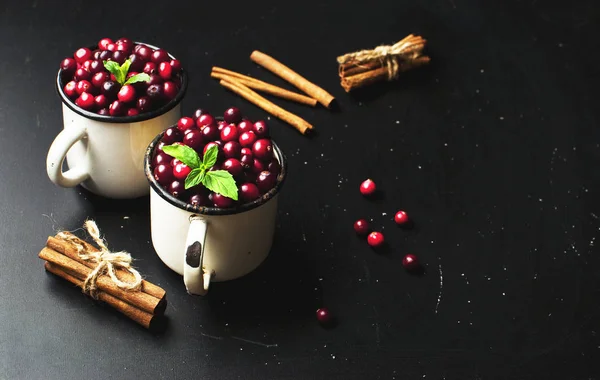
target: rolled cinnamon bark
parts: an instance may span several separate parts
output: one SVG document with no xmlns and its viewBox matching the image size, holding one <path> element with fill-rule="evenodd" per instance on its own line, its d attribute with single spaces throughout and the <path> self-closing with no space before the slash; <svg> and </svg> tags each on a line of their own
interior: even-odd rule
<svg viewBox="0 0 600 380">
<path fill-rule="evenodd" d="M 96 284 L 98 289 L 134 306 L 141 310 L 151 314 L 163 314 L 166 307 L 166 299 L 160 299 L 140 291 L 130 291 L 119 288 L 108 276 L 103 275 L 98 278 Z M 46 247 L 39 252 L 39 257 L 59 267 L 64 271 L 82 281 L 86 279 L 92 271 L 92 269 L 50 248 Z"/>
<path fill-rule="evenodd" d="M 241 83 L 252 89 L 260 91 L 285 99 L 290 100 L 295 102 L 312 106 L 316 106 L 317 100 L 285 89 L 239 73 L 217 67 L 213 67 L 211 74 L 211 77 L 231 82 L 236 81 Z"/>
<path fill-rule="evenodd" d="M 46 246 L 92 269 L 94 269 L 96 264 L 92 262 L 84 260 L 80 258 L 76 248 L 69 242 L 62 239 L 50 236 L 47 240 Z M 142 282 L 142 291 L 152 296 L 162 300 L 166 295 L 165 290 L 156 285 L 144 280 Z M 125 281 L 132 282 L 134 281 L 134 277 L 131 273 L 117 268 L 116 273 L 119 278 Z M 78 239 L 79 243 L 85 246 L 86 249 L 91 252 L 97 252 L 100 250 L 82 239 Z M 76 236 L 68 232 L 63 232 L 66 234 L 76 237 Z"/>
<path fill-rule="evenodd" d="M 250 57 L 251 60 L 289 82 L 316 100 L 328 109 L 335 98 L 325 90 L 306 79 L 277 60 L 259 51 L 253 51 Z"/>
<path fill-rule="evenodd" d="M 266 111 L 286 122 L 294 127 L 304 135 L 309 130 L 313 128 L 312 125 L 296 115 L 289 112 L 271 102 L 258 94 L 243 84 L 236 82 L 232 82 L 225 80 L 221 80 L 220 84 L 226 88 L 239 95 Z"/>
<path fill-rule="evenodd" d="M 99 291 L 97 295 L 98 299 L 104 302 L 137 323 L 146 328 L 151 328 L 155 315 L 143 311 L 130 304 L 119 299 L 103 291 Z M 64 279 L 81 288 L 83 287 L 83 281 L 64 271 L 61 267 L 46 261 L 45 264 L 45 269 L 50 272 Z"/>
</svg>

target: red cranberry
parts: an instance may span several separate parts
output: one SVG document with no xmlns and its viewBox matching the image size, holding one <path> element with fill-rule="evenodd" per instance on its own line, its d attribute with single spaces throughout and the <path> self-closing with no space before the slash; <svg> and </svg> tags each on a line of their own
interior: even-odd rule
<svg viewBox="0 0 600 380">
<path fill-rule="evenodd" d="M 197 118 L 197 125 L 200 129 L 201 128 L 206 125 L 210 125 L 214 124 L 214 119 L 211 114 L 206 113 L 201 115 L 199 116 L 201 117 Z"/>
<path fill-rule="evenodd" d="M 225 142 L 232 141 L 234 141 L 238 139 L 238 130 L 235 124 L 229 124 L 228 126 L 224 127 L 220 133 L 221 140 Z"/>
<path fill-rule="evenodd" d="M 75 81 L 70 81 L 65 85 L 64 90 L 65 94 L 71 98 L 73 98 L 77 96 L 78 95 L 77 90 L 77 82 Z"/>
<path fill-rule="evenodd" d="M 80 80 L 82 81 L 77 82 L 76 89 L 77 93 L 80 95 L 84 92 L 92 93 L 91 92 L 92 85 L 89 81 L 85 80 Z"/>
<path fill-rule="evenodd" d="M 233 200 L 222 195 L 218 193 L 211 193 L 212 197 L 211 197 L 214 207 L 223 208 L 228 208 L 232 206 L 233 206 Z"/>
<path fill-rule="evenodd" d="M 109 38 L 102 38 L 98 43 L 98 48 L 101 50 L 107 50 L 107 45 L 113 43 L 113 41 Z"/>
<path fill-rule="evenodd" d="M 175 180 L 170 183 L 167 190 L 173 196 L 177 198 L 178 198 L 183 195 L 185 191 L 184 182 L 182 181 Z"/>
<path fill-rule="evenodd" d="M 122 86 L 118 93 L 118 98 L 121 102 L 128 103 L 134 101 L 136 97 L 135 90 L 133 86 L 131 85 L 125 85 L 123 86 Z"/>
<path fill-rule="evenodd" d="M 114 99 L 116 99 L 119 90 L 119 86 L 115 82 L 111 80 L 106 80 L 102 85 L 101 91 L 109 100 Z"/>
<path fill-rule="evenodd" d="M 176 59 L 172 59 L 169 63 L 172 69 L 172 72 L 176 73 L 181 70 L 182 66 L 180 61 Z"/>
<path fill-rule="evenodd" d="M 159 164 L 154 168 L 153 173 L 155 179 L 160 185 L 164 186 L 168 186 L 175 178 L 173 174 L 173 170 L 171 166 L 163 164 Z"/>
<path fill-rule="evenodd" d="M 146 96 L 142 96 L 137 99 L 136 104 L 137 109 L 142 113 L 145 112 L 149 111 L 151 108 L 151 103 L 148 97 Z"/>
<path fill-rule="evenodd" d="M 91 73 L 88 71 L 81 67 L 76 70 L 74 75 L 74 79 L 78 81 L 91 79 Z"/>
<path fill-rule="evenodd" d="M 110 104 L 109 108 L 109 112 L 111 116 L 121 116 L 125 114 L 126 112 L 126 108 L 125 104 L 118 100 L 116 100 Z"/>
<path fill-rule="evenodd" d="M 93 109 L 95 104 L 94 97 L 91 93 L 84 92 L 80 94 L 80 96 L 75 100 L 76 105 L 86 110 L 91 110 Z"/>
<path fill-rule="evenodd" d="M 194 114 L 194 118 L 196 119 L 200 118 L 203 115 L 209 113 L 206 110 L 199 108 L 195 110 Z"/>
<path fill-rule="evenodd" d="M 95 60 L 100 60 L 100 55 L 102 52 L 102 50 L 97 49 L 93 51 L 92 58 Z"/>
<path fill-rule="evenodd" d="M 409 271 L 413 271 L 419 268 L 420 264 L 418 258 L 413 254 L 408 254 L 403 257 L 402 264 L 405 269 Z"/>
<path fill-rule="evenodd" d="M 170 162 L 171 167 L 173 167 L 173 168 L 178 164 L 181 162 L 181 161 L 175 158 L 171 158 L 173 159 Z"/>
<path fill-rule="evenodd" d="M 169 62 L 163 61 L 158 66 L 158 73 L 163 79 L 167 80 L 171 78 L 172 70 L 172 68 Z"/>
<path fill-rule="evenodd" d="M 105 95 L 99 94 L 101 95 L 97 95 L 94 99 L 95 107 L 96 109 L 100 109 L 108 107 L 109 103 Z"/>
<path fill-rule="evenodd" d="M 260 160 L 255 158 L 253 161 L 251 168 L 252 171 L 257 175 L 264 171 L 267 171 L 267 165 Z"/>
<path fill-rule="evenodd" d="M 384 236 L 382 233 L 378 232 L 372 232 L 367 236 L 367 241 L 370 246 L 375 248 L 380 247 L 384 244 Z"/>
<path fill-rule="evenodd" d="M 143 72 L 149 75 L 154 74 L 157 72 L 157 65 L 153 62 L 147 62 L 143 68 Z"/>
<path fill-rule="evenodd" d="M 100 115 L 110 115 L 109 110 L 108 108 L 102 108 L 97 111 L 97 113 Z"/>
<path fill-rule="evenodd" d="M 275 159 L 274 159 L 268 164 L 267 169 L 267 170 L 271 172 L 275 175 L 278 176 L 281 170 L 281 166 L 277 160 Z"/>
<path fill-rule="evenodd" d="M 63 72 L 63 77 L 61 78 L 72 78 L 72 77 L 77 69 L 77 63 L 75 59 L 71 58 L 65 58 L 61 63 L 60 67 Z"/>
<path fill-rule="evenodd" d="M 253 131 L 247 131 L 249 132 L 244 132 L 240 135 L 239 140 L 240 143 L 242 147 L 252 147 L 255 142 L 256 142 L 257 138 L 257 137 Z"/>
<path fill-rule="evenodd" d="M 179 119 L 177 124 L 177 128 L 182 131 L 185 131 L 193 127 L 195 127 L 195 122 L 192 118 L 188 117 L 183 117 Z"/>
<path fill-rule="evenodd" d="M 176 179 L 180 180 L 184 180 L 191 171 L 190 167 L 181 162 L 180 161 L 173 169 L 173 173 Z"/>
<path fill-rule="evenodd" d="M 241 199 L 246 202 L 250 202 L 255 200 L 256 199 L 260 196 L 260 193 L 258 187 L 253 183 L 245 183 L 240 186 L 239 191 Z"/>
<path fill-rule="evenodd" d="M 94 74 L 91 81 L 94 86 L 99 88 L 103 87 L 101 86 L 110 78 L 109 73 L 101 71 L 103 72 L 98 72 Z"/>
<path fill-rule="evenodd" d="M 232 176 L 236 177 L 240 175 L 243 171 L 243 168 L 239 160 L 238 160 L 234 158 L 230 158 L 226 160 L 225 160 L 222 166 L 222 169 L 228 171 Z"/>
<path fill-rule="evenodd" d="M 117 49 L 117 45 L 114 43 L 108 43 L 106 46 L 106 50 L 112 53 L 113 51 L 114 53 Z"/>
<path fill-rule="evenodd" d="M 222 131 L 224 127 L 228 126 L 228 124 L 224 121 L 220 120 L 222 121 L 217 121 L 217 124 L 219 131 Z"/>
<path fill-rule="evenodd" d="M 112 52 L 112 60 L 120 64 L 121 66 L 125 61 L 126 59 L 128 54 L 122 51 L 117 51 L 119 50 Z"/>
<path fill-rule="evenodd" d="M 161 49 L 157 49 L 151 54 L 151 58 L 152 62 L 154 62 L 158 64 L 161 62 L 165 61 L 170 60 L 168 54 L 165 50 Z"/>
<path fill-rule="evenodd" d="M 261 120 L 254 122 L 253 129 L 258 138 L 265 138 L 269 137 L 269 129 L 265 121 Z"/>
<path fill-rule="evenodd" d="M 202 206 L 206 206 L 210 203 L 209 202 L 208 196 L 202 193 L 197 193 L 189 197 L 188 203 L 194 206 L 200 207 Z"/>
<path fill-rule="evenodd" d="M 181 131 L 174 127 L 169 127 L 171 128 L 166 129 L 161 140 L 165 142 L 165 144 L 170 145 L 176 142 L 181 142 L 182 140 L 182 136 Z"/>
<path fill-rule="evenodd" d="M 139 110 L 135 108 L 128 108 L 126 114 L 128 116 L 134 116 L 139 115 Z"/>
<path fill-rule="evenodd" d="M 147 87 L 149 88 L 146 90 L 146 94 L 151 101 L 153 103 L 157 104 L 161 103 L 164 99 L 164 93 L 163 86 L 159 84 L 153 84 Z"/>
<path fill-rule="evenodd" d="M 177 94 L 178 93 L 178 89 L 175 83 L 171 81 L 167 81 L 163 83 L 163 89 L 166 99 L 170 100 L 174 98 Z"/>
<path fill-rule="evenodd" d="M 242 156 L 240 156 L 240 152 L 241 148 L 239 143 L 235 141 L 228 141 L 223 145 L 223 149 L 224 155 L 227 158 L 234 158 L 238 159 Z"/>
<path fill-rule="evenodd" d="M 232 107 L 228 109 L 227 109 L 224 114 L 224 121 L 230 124 L 232 123 L 236 123 L 236 124 L 242 120 L 242 115 L 241 111 L 237 108 L 236 107 Z"/>
<path fill-rule="evenodd" d="M 366 235 L 369 231 L 370 230 L 368 222 L 364 219 L 358 219 L 354 224 L 354 229 L 357 234 L 362 235 Z"/>
<path fill-rule="evenodd" d="M 252 159 L 253 157 L 252 149 L 247 147 L 243 147 L 240 152 L 241 155 L 249 155 Z"/>
<path fill-rule="evenodd" d="M 197 129 L 193 129 L 188 132 L 184 135 L 183 143 L 196 151 L 200 151 L 203 147 L 204 142 L 204 138 L 202 132 Z"/>
<path fill-rule="evenodd" d="M 100 53 L 98 59 L 102 61 L 106 61 L 112 58 L 112 52 L 105 50 Z"/>
<path fill-rule="evenodd" d="M 163 85 L 164 81 L 159 75 L 155 74 L 150 74 L 150 80 L 147 82 L 146 82 L 148 86 L 157 84 L 158 85 Z"/>
<path fill-rule="evenodd" d="M 145 63 L 138 55 L 134 54 L 130 54 L 128 58 L 130 62 L 130 71 L 141 72 L 142 72 L 144 67 Z"/>
<path fill-rule="evenodd" d="M 157 151 L 154 156 L 152 162 L 152 166 L 156 167 L 158 165 L 163 164 L 170 165 L 170 163 L 172 159 L 172 157 L 165 153 L 161 151 Z"/>
<path fill-rule="evenodd" d="M 205 141 L 213 141 L 219 138 L 219 133 L 218 129 L 216 125 L 208 125 L 201 129 L 201 131 L 204 137 Z"/>
<path fill-rule="evenodd" d="M 316 312 L 316 316 L 319 323 L 325 325 L 331 322 L 331 316 L 329 310 L 326 308 L 319 308 Z"/>
<path fill-rule="evenodd" d="M 253 154 L 246 154 L 241 156 L 240 161 L 244 169 L 250 169 L 253 167 L 254 163 L 254 159 L 252 155 Z"/>
<path fill-rule="evenodd" d="M 250 121 L 246 119 L 244 119 L 238 123 L 238 129 L 241 135 L 243 132 L 253 131 L 253 123 Z"/>
<path fill-rule="evenodd" d="M 151 58 L 152 53 L 152 49 L 145 45 L 139 44 L 136 48 L 138 49 L 135 52 L 141 59 L 145 61 L 149 61 Z"/>
<path fill-rule="evenodd" d="M 363 181 L 360 186 L 360 192 L 364 195 L 369 196 L 367 195 L 371 195 L 376 191 L 376 187 L 375 182 L 370 179 L 366 179 L 368 180 Z"/>
<path fill-rule="evenodd" d="M 277 178 L 277 177 L 270 172 L 268 171 L 263 171 L 257 176 L 256 180 L 256 184 L 259 189 L 261 193 L 265 193 L 272 189 L 275 185 Z"/>
<path fill-rule="evenodd" d="M 132 51 L 134 45 L 132 40 L 128 38 L 120 38 L 120 39 L 116 41 L 117 49 L 117 50 L 121 51 L 130 52 Z"/>
<path fill-rule="evenodd" d="M 74 57 L 77 63 L 82 64 L 87 60 L 90 60 L 92 57 L 92 53 L 90 49 L 88 48 L 84 47 L 79 49 L 74 53 Z"/>
<path fill-rule="evenodd" d="M 271 140 L 267 139 L 258 139 L 253 145 L 252 149 L 254 157 L 266 161 L 271 159 L 273 155 L 272 145 Z"/>
<path fill-rule="evenodd" d="M 95 74 L 99 72 L 103 72 L 105 68 L 104 67 L 103 63 L 99 60 L 92 60 L 89 66 L 89 70 L 91 74 Z"/>
<path fill-rule="evenodd" d="M 400 210 L 395 214 L 394 219 L 395 223 L 399 225 L 405 225 L 409 220 L 407 213 L 404 211 Z"/>
</svg>

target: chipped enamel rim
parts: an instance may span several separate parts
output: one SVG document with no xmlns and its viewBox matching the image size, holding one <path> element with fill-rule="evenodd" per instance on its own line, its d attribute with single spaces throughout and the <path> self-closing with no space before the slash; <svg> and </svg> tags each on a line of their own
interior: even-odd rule
<svg viewBox="0 0 600 380">
<path fill-rule="evenodd" d="M 156 180 L 153 175 L 151 168 L 151 157 L 153 157 L 154 150 L 165 132 L 163 131 L 153 139 L 146 151 L 144 158 L 144 169 L 146 177 L 151 187 L 159 196 L 172 205 L 189 212 L 205 215 L 230 215 L 242 213 L 258 207 L 264 204 L 276 196 L 282 187 L 287 175 L 287 159 L 277 144 L 273 140 L 272 143 L 274 156 L 278 159 L 281 169 L 277 179 L 276 185 L 270 190 L 255 200 L 232 208 L 221 208 L 202 206 L 195 206 L 177 199 L 166 191 Z"/>
<path fill-rule="evenodd" d="M 185 95 L 188 85 L 188 76 L 186 71 L 182 70 L 180 74 L 181 84 L 179 91 L 175 97 L 163 106 L 153 111 L 131 116 L 120 116 L 100 115 L 96 113 L 82 109 L 75 104 L 64 92 L 64 84 L 61 80 L 62 69 L 59 69 L 56 80 L 56 90 L 60 97 L 63 103 L 73 111 L 86 118 L 102 122 L 113 123 L 126 123 L 139 122 L 155 118 L 168 112 L 180 103 Z M 158 47 L 142 42 L 134 41 L 134 44 L 142 44 L 154 49 L 158 49 Z M 173 55 L 169 54 L 170 59 L 176 59 Z M 93 50 L 97 46 L 87 46 Z"/>
</svg>

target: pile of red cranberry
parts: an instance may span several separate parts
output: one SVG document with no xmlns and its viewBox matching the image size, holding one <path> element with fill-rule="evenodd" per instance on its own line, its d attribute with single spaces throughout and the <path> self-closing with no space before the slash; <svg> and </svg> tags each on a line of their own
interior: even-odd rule
<svg viewBox="0 0 600 380">
<path fill-rule="evenodd" d="M 274 187 L 282 168 L 274 154 L 267 124 L 262 120 L 254 122 L 244 118 L 239 108 L 231 107 L 224 112 L 224 120 L 217 121 L 211 114 L 201 109 L 196 110 L 193 117 L 182 117 L 175 126 L 168 128 L 155 149 L 151 164 L 151 168 L 157 182 L 173 196 L 192 205 L 225 208 L 229 208 L 253 201 Z M 163 152 L 162 146 L 180 143 L 188 146 L 195 150 L 201 158 L 211 146 L 217 146 L 218 151 L 217 162 L 210 170 L 226 170 L 234 177 L 238 191 L 238 201 L 210 191 L 201 184 L 186 190 L 184 186 L 185 179 L 191 170 L 187 165 Z"/>
<path fill-rule="evenodd" d="M 180 61 L 169 56 L 168 52 L 162 49 L 155 49 L 143 44 L 137 44 L 127 38 L 121 38 L 114 42 L 108 38 L 103 38 L 98 42 L 97 49 L 91 49 L 86 47 L 78 48 L 72 57 L 65 58 L 60 64 L 61 72 L 61 81 L 65 94 L 79 107 L 102 115 L 119 116 L 132 116 L 158 109 L 177 95 L 181 86 L 181 75 L 182 69 Z M 105 67 L 104 61 L 113 61 L 121 65 L 127 60 L 131 63 L 127 74 L 127 78 L 140 73 L 145 73 L 149 75 L 149 81 L 142 81 L 131 84 L 122 85 L 116 79 Z"/>
</svg>

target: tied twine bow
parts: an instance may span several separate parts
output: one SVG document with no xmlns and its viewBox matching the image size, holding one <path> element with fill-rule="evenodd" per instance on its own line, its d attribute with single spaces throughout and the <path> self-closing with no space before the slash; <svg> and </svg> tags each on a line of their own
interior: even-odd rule
<svg viewBox="0 0 600 380">
<path fill-rule="evenodd" d="M 73 235 L 62 232 L 58 233 L 57 237 L 69 242 L 76 248 L 80 258 L 97 264 L 93 270 L 84 281 L 83 287 L 83 292 L 88 294 L 95 298 L 98 290 L 96 284 L 99 277 L 104 274 L 108 274 L 111 280 L 120 288 L 126 290 L 140 290 L 142 283 L 142 278 L 139 272 L 131 266 L 132 259 L 130 254 L 124 251 L 114 252 L 110 252 L 104 240 L 100 236 L 100 232 L 96 224 L 93 220 L 87 220 L 83 225 L 100 249 L 99 251 L 93 251 L 88 249 L 81 239 Z M 129 282 L 121 281 L 114 272 L 118 269 L 122 269 L 130 273 L 134 276 L 134 282 Z"/>
<path fill-rule="evenodd" d="M 379 61 L 382 67 L 386 67 L 387 71 L 388 80 L 394 80 L 402 70 L 401 63 L 403 61 L 410 64 L 420 57 L 426 41 L 419 36 L 414 36 L 411 34 L 400 41 L 392 45 L 382 45 L 370 50 L 363 50 L 356 52 L 346 54 L 337 58 L 338 63 L 343 66 L 348 65 L 360 66 L 373 61 Z"/>
</svg>

